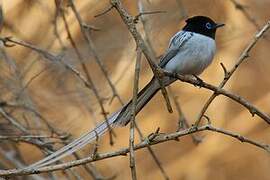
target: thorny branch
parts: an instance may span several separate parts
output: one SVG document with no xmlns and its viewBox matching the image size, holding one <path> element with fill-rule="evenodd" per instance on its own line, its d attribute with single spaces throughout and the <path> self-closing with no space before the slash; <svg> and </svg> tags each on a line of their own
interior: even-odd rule
<svg viewBox="0 0 270 180">
<path fill-rule="evenodd" d="M 132 109 L 131 108 L 132 114 L 132 116 L 130 124 L 130 137 L 129 141 L 130 153 L 130 164 L 132 179 L 135 180 L 137 179 L 136 170 L 135 158 L 134 147 L 134 135 L 135 123 L 136 109 L 137 99 L 139 80 L 139 76 L 141 65 L 141 57 L 142 53 L 140 49 L 137 49 L 137 55 L 135 67 L 134 85 L 133 90 Z"/>
<path fill-rule="evenodd" d="M 142 51 L 148 62 L 153 72 L 155 77 L 158 78 L 160 86 L 161 86 L 161 91 L 166 102 L 167 107 L 169 112 L 172 112 L 172 108 L 170 102 L 167 92 L 161 80 L 164 75 L 163 76 L 162 71 L 160 68 L 156 63 L 155 58 L 153 54 L 147 46 L 139 32 L 137 30 L 136 25 L 134 21 L 134 17 L 133 17 L 126 11 L 121 2 L 122 1 L 116 0 L 111 0 L 111 5 L 116 9 L 123 21 L 126 25 L 129 31 L 132 35 L 136 43 L 137 47 L 139 47 Z"/>
<path fill-rule="evenodd" d="M 178 79 L 184 82 L 190 83 L 196 86 L 199 86 L 205 88 L 214 92 L 215 97 L 219 95 L 223 95 L 229 98 L 245 107 L 247 109 L 248 109 L 252 116 L 256 115 L 263 119 L 266 123 L 270 124 L 270 116 L 267 114 L 261 111 L 256 107 L 242 97 L 219 87 L 214 86 L 205 82 L 202 82 L 199 80 L 194 79 L 190 77 L 184 76 L 177 74 L 164 71 L 164 75 L 165 74 L 168 76 L 170 76 Z M 195 127 L 197 126 L 195 123 Z"/>
<path fill-rule="evenodd" d="M 268 21 L 261 30 L 257 33 L 256 33 L 254 37 L 244 50 L 235 64 L 230 71 L 226 70 L 225 66 L 222 63 L 221 65 L 224 71 L 224 77 L 223 81 L 219 84 L 218 88 L 223 88 L 233 74 L 241 64 L 242 63 L 249 57 L 249 54 L 252 49 L 256 44 L 270 28 L 270 21 Z M 218 95 L 216 92 L 212 94 L 212 95 L 207 101 L 199 114 L 198 118 L 195 123 L 196 126 L 198 126 L 202 118 L 209 106 L 212 102 Z M 263 119 L 267 121 L 268 123 L 270 122 L 267 115 Z M 251 108 L 250 111 L 254 116 L 254 109 Z"/>
<path fill-rule="evenodd" d="M 142 142 L 134 146 L 134 150 L 138 150 L 146 147 L 149 145 L 153 145 L 162 143 L 173 140 L 174 142 L 178 138 L 191 134 L 203 131 L 209 131 L 225 135 L 236 139 L 243 143 L 247 143 L 248 144 L 253 145 L 264 150 L 270 154 L 270 147 L 268 144 L 258 143 L 258 142 L 245 137 L 236 133 L 215 127 L 210 124 L 199 127 L 195 127 L 193 126 L 185 130 L 167 134 L 155 134 L 153 139 L 146 139 Z M 9 177 L 22 175 L 37 174 L 41 173 L 54 171 L 66 169 L 84 164 L 92 162 L 119 156 L 125 155 L 130 152 L 130 148 L 124 148 L 112 152 L 102 153 L 97 154 L 95 157 L 90 156 L 82 159 L 56 165 L 41 167 L 43 168 L 25 170 L 23 169 L 4 170 L 0 170 L 0 176 L 5 177 Z"/>
</svg>

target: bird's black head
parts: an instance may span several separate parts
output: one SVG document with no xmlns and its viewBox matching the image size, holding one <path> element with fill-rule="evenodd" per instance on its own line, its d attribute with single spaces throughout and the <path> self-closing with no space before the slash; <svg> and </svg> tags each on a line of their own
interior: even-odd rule
<svg viewBox="0 0 270 180">
<path fill-rule="evenodd" d="M 210 37 L 214 39 L 215 39 L 215 37 L 216 29 L 225 25 L 226 24 L 220 24 L 216 23 L 211 19 L 209 17 L 201 16 L 195 16 L 186 20 L 186 24 L 187 23 L 184 27 L 183 30 L 197 33 Z"/>
</svg>

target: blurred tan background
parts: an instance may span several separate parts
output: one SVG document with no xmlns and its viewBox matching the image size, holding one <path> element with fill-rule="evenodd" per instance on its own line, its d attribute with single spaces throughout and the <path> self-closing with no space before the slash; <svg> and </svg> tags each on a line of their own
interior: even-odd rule
<svg viewBox="0 0 270 180">
<path fill-rule="evenodd" d="M 59 63 L 50 62 L 29 49 L 16 46 L 11 48 L 6 48 L 6 52 L 11 60 L 7 62 L 2 56 L 0 63 L 1 101 L 14 102 L 27 104 L 39 111 L 53 126 L 64 132 L 71 133 L 74 138 L 94 127 L 96 123 L 103 119 L 99 106 L 93 92 L 84 87 L 83 83 Z M 270 158 L 268 153 L 263 150 L 222 135 L 210 132 L 199 133 L 203 140 L 201 144 L 195 145 L 190 136 L 181 138 L 179 142 L 173 141 L 152 146 L 168 175 L 172 179 L 206 180 L 211 179 L 223 180 L 228 179 L 234 180 L 245 179 L 269 179 Z M 214 62 L 200 77 L 205 81 L 217 86 L 223 79 L 223 71 L 220 65 L 221 61 L 229 69 L 234 65 L 243 50 L 251 40 L 258 29 L 246 17 L 242 11 L 238 10 L 230 0 L 148 0 L 142 0 L 146 12 L 160 10 L 167 12 L 158 14 L 144 16 L 147 21 L 146 27 L 150 41 L 157 56 L 163 55 L 171 36 L 179 30 L 184 24 L 184 18 L 195 15 L 206 15 L 218 22 L 223 22 L 227 25 L 218 31 L 216 37 L 218 49 Z M 75 4 L 85 22 L 101 30 L 90 32 L 98 55 L 105 65 L 111 79 L 121 97 L 127 102 L 132 95 L 136 50 L 135 43 L 117 12 L 113 10 L 97 18 L 93 17 L 109 8 L 109 1 L 93 0 L 76 1 Z M 62 55 L 65 60 L 82 72 L 81 66 L 69 41 L 61 18 L 57 19 L 58 31 L 65 48 L 61 44 L 54 31 L 55 1 L 29 0 L 3 0 L 3 10 L 5 23 L 0 36 L 12 36 L 33 44 L 57 55 Z M 269 75 L 270 63 L 269 58 L 270 32 L 256 44 L 247 61 L 244 61 L 224 88 L 242 96 L 258 107 L 264 112 L 270 113 L 270 84 Z M 270 143 L 269 125 L 257 117 L 252 117 L 248 111 L 238 104 L 220 95 L 212 103 L 206 113 L 215 126 L 236 132 L 259 142 Z M 162 132 L 166 133 L 175 131 L 177 127 L 178 116 L 175 110 L 173 114 L 168 113 L 162 96 L 158 93 L 136 118 L 140 128 L 146 136 L 160 127 Z M 88 49 L 80 31 L 79 26 L 70 8 L 66 7 L 66 16 L 74 38 L 100 94 L 105 98 L 110 98 L 112 94 L 107 82 Z M 210 91 L 177 81 L 172 87 L 174 92 L 177 96 L 182 109 L 190 124 L 194 122 L 207 99 L 211 95 Z M 98 171 L 105 177 L 116 175 L 116 179 L 130 179 L 129 158 L 124 156 L 103 160 L 95 163 Z M 163 179 L 162 175 L 154 162 L 147 149 L 136 151 L 136 160 L 138 179 Z M 270 18 L 270 0 L 237 0 L 243 5 L 248 13 L 261 28 Z M 13 148 L 7 144 L 14 144 L 27 164 L 38 160 L 42 158 L 40 151 L 35 147 L 26 143 L 0 142 L 0 146 L 7 151 Z M 117 138 L 113 147 L 109 145 L 108 134 L 101 138 L 99 152 L 111 151 L 128 146 L 129 126 L 116 129 Z M 145 59 L 143 59 L 140 82 L 140 88 L 150 80 L 152 73 Z M 27 119 L 29 123 L 35 123 L 35 118 L 32 114 L 21 111 L 10 112 L 21 121 Z M 1 117 L 0 124 L 2 134 L 14 134 L 19 133 Z M 133 16 L 138 14 L 138 2 L 124 0 L 124 5 Z M 120 108 L 121 104 L 115 98 L 111 105 L 108 100 L 104 102 L 107 111 L 111 113 Z M 79 168 L 75 168 L 84 179 L 90 179 L 89 175 Z M 88 155 L 92 148 L 88 146 L 81 154 Z M 142 23 L 137 23 L 138 29 L 143 32 Z M 30 80 L 31 82 L 24 91 L 20 91 Z M 41 135 L 44 131 L 38 131 Z M 10 168 L 14 167 L 11 162 Z"/>
</svg>

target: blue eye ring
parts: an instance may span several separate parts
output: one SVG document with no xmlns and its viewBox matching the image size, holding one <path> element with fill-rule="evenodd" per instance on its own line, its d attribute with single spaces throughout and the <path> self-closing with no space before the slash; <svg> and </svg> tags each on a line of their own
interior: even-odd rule
<svg viewBox="0 0 270 180">
<path fill-rule="evenodd" d="M 210 30 L 211 28 L 212 30 L 212 26 L 211 23 L 207 22 L 209 23 L 206 23 L 205 27 Z"/>
</svg>

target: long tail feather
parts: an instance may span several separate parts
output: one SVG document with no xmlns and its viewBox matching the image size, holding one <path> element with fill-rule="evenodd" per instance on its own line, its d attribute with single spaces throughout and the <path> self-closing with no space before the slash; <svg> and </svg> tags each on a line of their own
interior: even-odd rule
<svg viewBox="0 0 270 180">
<path fill-rule="evenodd" d="M 86 133 L 72 142 L 58 150 L 50 155 L 39 161 L 29 166 L 25 167 L 25 169 L 39 168 L 53 163 L 77 151 L 82 148 L 86 145 L 92 142 L 98 138 L 95 136 L 101 136 L 106 132 L 108 131 L 108 124 L 112 128 L 116 126 L 116 125 L 120 125 L 122 126 L 128 124 L 130 120 L 131 116 L 131 112 L 132 100 L 124 106 L 118 111 L 116 112 L 108 118 L 108 123 L 105 121 L 101 123 L 92 130 L 91 131 Z M 136 114 L 145 106 L 156 93 L 160 88 L 159 84 L 155 78 L 153 78 L 139 93 L 136 108 Z M 165 86 L 169 84 L 174 80 L 170 80 L 168 78 L 164 85 L 166 85 Z"/>
<path fill-rule="evenodd" d="M 118 114 L 119 116 L 120 111 L 119 111 L 115 113 L 109 118 L 108 119 L 108 123 L 105 121 L 101 123 L 92 130 L 91 131 L 84 134 L 67 145 L 58 150 L 50 155 L 39 161 L 26 167 L 25 169 L 29 169 L 42 167 L 53 163 L 77 151 L 82 148 L 86 145 L 96 140 L 97 136 L 101 136 L 106 132 L 108 131 L 108 124 L 112 129 L 116 124 L 114 123 L 117 118 Z"/>
</svg>

